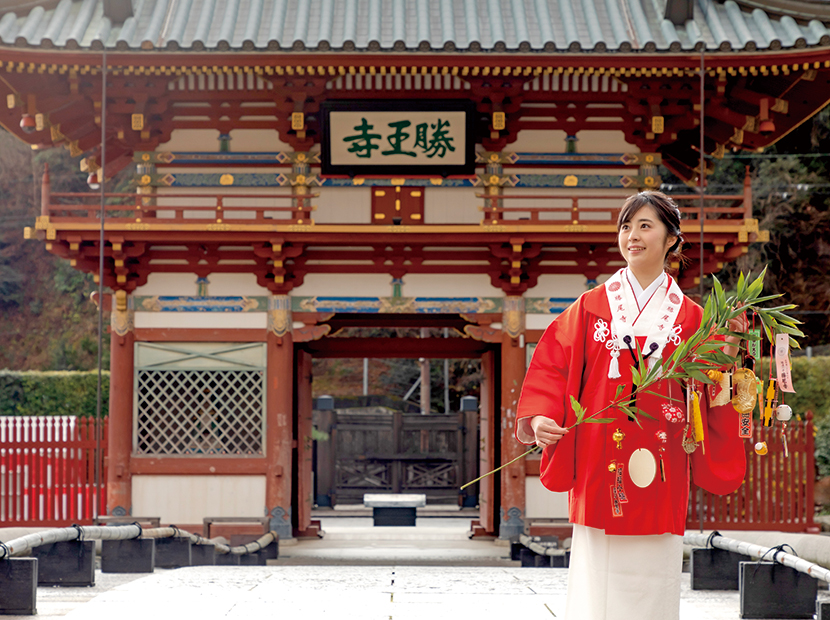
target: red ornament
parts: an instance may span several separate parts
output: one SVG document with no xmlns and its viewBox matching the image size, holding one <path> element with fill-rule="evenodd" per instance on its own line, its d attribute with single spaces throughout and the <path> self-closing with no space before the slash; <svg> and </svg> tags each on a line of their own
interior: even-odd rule
<svg viewBox="0 0 830 620">
<path fill-rule="evenodd" d="M 683 422 L 685 416 L 681 408 L 673 404 L 664 403 L 661 407 L 663 413 L 666 419 L 671 423 L 679 423 Z"/>
<path fill-rule="evenodd" d="M 611 292 L 615 292 L 621 288 L 621 284 L 618 282 L 612 282 L 608 287 Z"/>
<path fill-rule="evenodd" d="M 670 293 L 669 295 L 669 299 L 674 305 L 680 304 L 681 300 L 675 293 Z"/>
</svg>

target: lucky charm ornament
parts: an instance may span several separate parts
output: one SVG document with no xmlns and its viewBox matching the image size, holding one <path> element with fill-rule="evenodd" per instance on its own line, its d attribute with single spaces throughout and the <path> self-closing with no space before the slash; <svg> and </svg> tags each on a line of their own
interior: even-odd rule
<svg viewBox="0 0 830 620">
<path fill-rule="evenodd" d="M 782 423 L 782 428 L 781 433 L 784 452 L 784 456 L 788 458 L 787 429 L 787 423 L 792 417 L 792 410 L 790 406 L 783 403 L 776 408 L 776 419 Z"/>
</svg>

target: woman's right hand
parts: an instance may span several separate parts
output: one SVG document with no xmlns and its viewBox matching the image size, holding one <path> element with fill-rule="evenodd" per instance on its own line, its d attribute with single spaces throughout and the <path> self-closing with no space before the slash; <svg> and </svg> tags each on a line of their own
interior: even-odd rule
<svg viewBox="0 0 830 620">
<path fill-rule="evenodd" d="M 544 448 L 550 445 L 554 445 L 569 431 L 560 426 L 552 419 L 545 416 L 534 416 L 531 420 L 531 427 L 534 433 L 536 445 Z"/>
</svg>

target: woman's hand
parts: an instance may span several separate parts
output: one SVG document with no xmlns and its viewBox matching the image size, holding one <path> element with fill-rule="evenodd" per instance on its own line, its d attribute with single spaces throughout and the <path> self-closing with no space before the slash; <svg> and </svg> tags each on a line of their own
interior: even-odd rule
<svg viewBox="0 0 830 620">
<path fill-rule="evenodd" d="M 531 427 L 533 430 L 537 446 L 544 447 L 551 445 L 555 445 L 568 431 L 560 426 L 552 419 L 544 416 L 534 416 L 531 421 Z"/>
<path fill-rule="evenodd" d="M 733 332 L 747 333 L 749 329 L 749 321 L 745 313 L 744 313 L 728 321 L 728 329 Z M 733 357 L 737 357 L 739 349 L 740 338 L 733 336 L 725 337 L 725 341 L 729 344 L 723 348 L 723 352 Z"/>
</svg>

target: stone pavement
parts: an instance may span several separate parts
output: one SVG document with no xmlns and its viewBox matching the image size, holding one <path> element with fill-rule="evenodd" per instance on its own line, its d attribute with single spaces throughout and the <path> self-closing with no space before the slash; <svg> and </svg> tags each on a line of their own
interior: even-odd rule
<svg viewBox="0 0 830 620">
<path fill-rule="evenodd" d="M 465 537 L 470 522 L 458 519 L 419 519 L 416 528 L 371 528 L 371 519 L 327 519 L 323 524 L 327 538 L 280 546 L 280 559 L 267 567 L 196 567 L 157 571 L 150 575 L 112 575 L 97 573 L 95 588 L 38 588 L 39 618 L 77 620 L 181 620 L 185 618 L 255 620 L 272 617 L 282 620 L 329 618 L 339 620 L 456 620 L 460 618 L 542 620 L 563 616 L 567 579 L 567 569 L 522 568 L 508 558 L 508 548 L 489 541 L 471 541 Z M 734 620 L 740 618 L 738 592 L 696 592 L 689 589 L 689 575 L 684 573 L 681 603 L 682 620 Z M 830 599 L 827 591 L 819 592 L 821 600 Z"/>
</svg>

